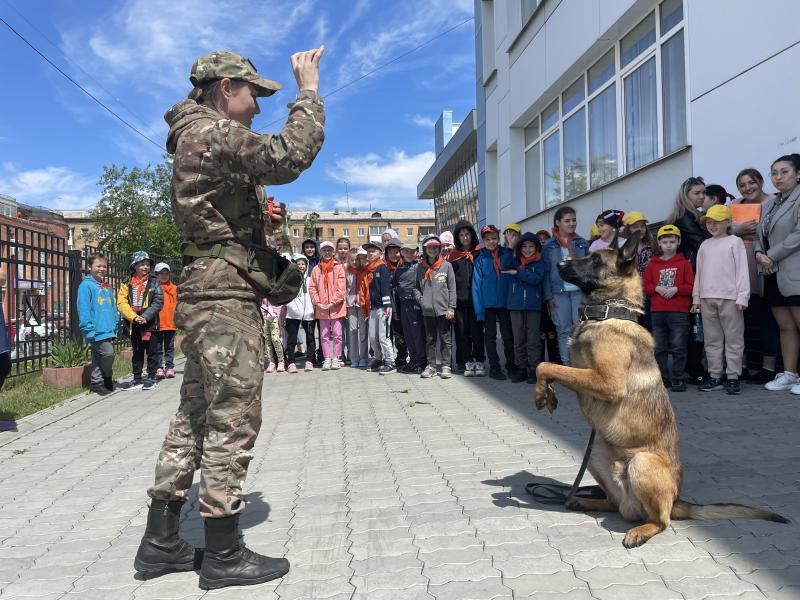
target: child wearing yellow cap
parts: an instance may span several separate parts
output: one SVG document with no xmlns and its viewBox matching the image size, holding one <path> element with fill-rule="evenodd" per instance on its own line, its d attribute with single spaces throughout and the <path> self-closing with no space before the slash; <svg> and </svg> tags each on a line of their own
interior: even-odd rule
<svg viewBox="0 0 800 600">
<path fill-rule="evenodd" d="M 712 237 L 702 242 L 698 251 L 693 296 L 692 312 L 701 314 L 703 326 L 705 348 L 710 378 L 700 387 L 701 391 L 711 391 L 722 389 L 723 356 L 726 362 L 727 379 L 723 384 L 728 394 L 740 394 L 739 377 L 741 373 L 744 350 L 744 324 L 743 311 L 747 308 L 750 292 L 750 284 L 746 250 L 741 238 L 731 235 L 731 209 L 724 205 L 713 205 L 701 219 Z"/>
</svg>

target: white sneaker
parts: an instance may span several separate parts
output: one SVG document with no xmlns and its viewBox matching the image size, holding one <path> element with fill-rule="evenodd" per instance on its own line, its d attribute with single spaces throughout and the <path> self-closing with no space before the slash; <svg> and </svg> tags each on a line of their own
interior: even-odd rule
<svg viewBox="0 0 800 600">
<path fill-rule="evenodd" d="M 486 376 L 485 363 L 479 361 L 474 363 L 474 375 L 480 377 Z"/>
<path fill-rule="evenodd" d="M 790 392 L 794 395 L 800 395 L 800 383 L 796 383 L 790 390 Z"/>
<path fill-rule="evenodd" d="M 334 357 L 331 361 L 331 369 L 333 370 L 337 370 L 341 368 L 341 363 L 339 359 Z"/>
<path fill-rule="evenodd" d="M 328 358 L 323 360 L 322 370 L 325 371 L 330 370 L 332 367 L 332 359 Z"/>
<path fill-rule="evenodd" d="M 800 384 L 800 377 L 795 374 L 784 372 L 777 374 L 774 380 L 765 384 L 765 389 L 772 391 L 779 391 L 792 390 L 792 388 Z M 799 390 L 797 394 L 800 394 Z"/>
<path fill-rule="evenodd" d="M 466 362 L 465 365 L 465 369 L 463 375 L 466 377 L 473 377 L 475 374 L 475 363 L 471 362 Z"/>
</svg>

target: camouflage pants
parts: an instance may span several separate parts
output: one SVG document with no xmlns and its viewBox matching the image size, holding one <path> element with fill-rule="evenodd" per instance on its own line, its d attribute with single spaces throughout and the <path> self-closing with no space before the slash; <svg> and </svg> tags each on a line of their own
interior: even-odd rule
<svg viewBox="0 0 800 600">
<path fill-rule="evenodd" d="M 245 510 L 240 497 L 248 466 L 253 456 L 252 450 L 261 425 L 261 397 L 263 370 L 262 316 L 258 305 L 253 301 L 228 299 L 179 302 L 175 316 L 175 324 L 184 330 L 185 336 L 182 346 L 186 359 L 179 409 L 172 420 L 157 461 L 154 486 L 147 491 L 151 498 L 162 500 L 186 499 L 196 469 L 201 469 L 200 496 L 200 513 L 205 517 L 225 517 Z"/>
</svg>

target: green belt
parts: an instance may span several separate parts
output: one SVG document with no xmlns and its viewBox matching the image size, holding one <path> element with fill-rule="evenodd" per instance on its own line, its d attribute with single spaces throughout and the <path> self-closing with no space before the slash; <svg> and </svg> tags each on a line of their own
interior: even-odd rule
<svg viewBox="0 0 800 600">
<path fill-rule="evenodd" d="M 234 242 L 225 241 L 216 243 L 198 244 L 191 242 L 184 242 L 182 246 L 182 252 L 184 256 L 195 258 L 211 257 L 226 260 L 234 264 L 247 263 L 248 254 L 248 250 L 243 246 Z"/>
</svg>

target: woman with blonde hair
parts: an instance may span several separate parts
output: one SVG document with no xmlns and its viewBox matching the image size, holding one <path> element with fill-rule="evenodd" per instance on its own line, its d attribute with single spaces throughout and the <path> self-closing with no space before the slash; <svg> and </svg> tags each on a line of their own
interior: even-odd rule
<svg viewBox="0 0 800 600">
<path fill-rule="evenodd" d="M 677 226 L 681 233 L 681 245 L 679 250 L 692 265 L 693 271 L 696 270 L 696 256 L 701 243 L 710 237 L 709 233 L 700 223 L 700 217 L 710 206 L 716 203 L 715 199 L 707 196 L 705 192 L 705 183 L 701 177 L 690 177 L 681 184 L 671 213 L 666 222 Z"/>
</svg>

